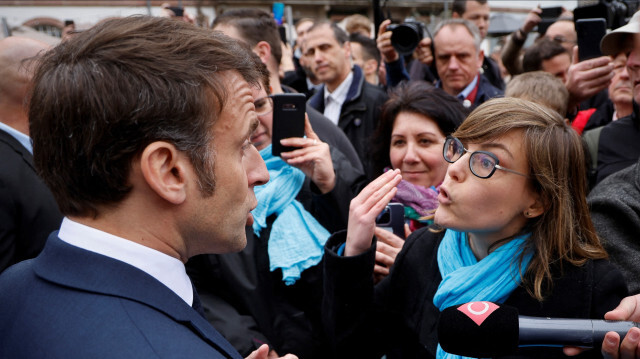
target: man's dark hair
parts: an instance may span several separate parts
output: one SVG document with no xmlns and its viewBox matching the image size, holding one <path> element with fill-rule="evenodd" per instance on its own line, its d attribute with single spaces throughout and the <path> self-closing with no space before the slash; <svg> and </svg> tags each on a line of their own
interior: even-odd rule
<svg viewBox="0 0 640 359">
<path fill-rule="evenodd" d="M 260 9 L 242 8 L 228 10 L 217 16 L 212 23 L 212 29 L 219 25 L 229 25 L 234 27 L 245 42 L 247 42 L 251 48 L 255 47 L 260 41 L 265 41 L 271 46 L 271 53 L 277 64 L 280 64 L 282 56 L 281 40 L 276 22 L 272 15 Z"/>
<path fill-rule="evenodd" d="M 348 34 L 335 23 L 327 20 L 321 20 L 316 22 L 309 28 L 308 33 L 318 28 L 325 26 L 329 26 L 334 33 L 334 37 L 341 46 L 349 40 Z"/>
<path fill-rule="evenodd" d="M 570 56 L 569 52 L 558 42 L 544 37 L 525 50 L 523 57 L 523 71 L 525 72 L 542 70 L 542 62 L 564 53 Z"/>
<path fill-rule="evenodd" d="M 381 55 L 377 47 L 376 41 L 359 33 L 353 33 L 349 35 L 349 41 L 352 43 L 358 43 L 361 45 L 363 58 L 366 62 L 366 60 L 374 59 L 379 66 L 381 59 Z"/>
<path fill-rule="evenodd" d="M 229 37 L 182 22 L 163 18 L 136 16 L 105 21 L 52 49 L 42 57 L 34 77 L 29 108 L 30 131 L 34 145 L 34 161 L 39 173 L 53 193 L 62 212 L 67 215 L 98 216 L 100 208 L 117 205 L 131 191 L 130 174 L 132 161 L 153 141 L 168 141 L 188 156 L 198 177 L 201 192 L 206 196 L 213 194 L 215 183 L 213 172 L 215 154 L 212 150 L 212 127 L 220 115 L 229 96 L 226 74 L 234 71 L 251 84 L 258 84 L 259 76 L 246 49 Z"/>
<path fill-rule="evenodd" d="M 474 1 L 478 3 L 483 5 L 487 3 L 487 0 L 454 0 L 452 6 L 452 13 L 456 13 L 460 16 L 462 16 L 466 11 L 466 6 L 468 1 Z"/>
<path fill-rule="evenodd" d="M 412 81 L 402 83 L 390 91 L 389 98 L 382 107 L 382 112 L 377 129 L 373 136 L 372 144 L 373 148 L 372 160 L 376 173 L 382 173 L 384 168 L 390 166 L 389 152 L 393 127 L 398 114 L 404 112 L 411 113 L 428 117 L 434 121 L 445 136 L 453 133 L 466 117 L 467 111 L 456 98 L 424 81 Z"/>
</svg>

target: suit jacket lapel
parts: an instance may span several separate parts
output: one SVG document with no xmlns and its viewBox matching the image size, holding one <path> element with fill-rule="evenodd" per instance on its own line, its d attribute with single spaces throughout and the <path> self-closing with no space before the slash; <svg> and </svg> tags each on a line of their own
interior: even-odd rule
<svg viewBox="0 0 640 359">
<path fill-rule="evenodd" d="M 173 292 L 157 280 L 146 273 L 126 263 L 92 252 L 67 244 L 57 237 L 56 231 L 49 238 L 43 251 L 34 263 L 34 269 L 37 275 L 49 281 L 87 291 L 126 298 L 152 307 L 164 313 L 175 320 L 189 326 L 192 330 L 209 343 L 230 358 L 242 358 L 237 352 L 220 333 L 215 330 L 205 319 Z"/>
<path fill-rule="evenodd" d="M 8 133 L 0 129 L 0 141 L 6 143 L 10 147 L 16 152 L 20 154 L 28 166 L 35 172 L 35 167 L 33 163 L 33 155 L 18 141 L 12 136 Z"/>
</svg>

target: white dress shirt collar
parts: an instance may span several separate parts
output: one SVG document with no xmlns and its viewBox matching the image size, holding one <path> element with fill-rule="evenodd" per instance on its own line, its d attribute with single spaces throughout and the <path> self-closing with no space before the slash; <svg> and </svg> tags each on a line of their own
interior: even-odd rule
<svg viewBox="0 0 640 359">
<path fill-rule="evenodd" d="M 6 132 L 13 137 L 19 142 L 32 154 L 33 154 L 33 150 L 31 140 L 31 138 L 27 135 L 1 122 L 0 123 L 0 130 L 2 130 Z"/>
<path fill-rule="evenodd" d="M 170 289 L 191 306 L 193 301 L 193 290 L 191 282 L 186 273 L 184 264 L 178 259 L 158 251 L 131 241 L 79 223 L 65 217 L 62 222 L 58 236 L 62 240 L 71 245 L 109 257 L 124 262 L 137 268 L 152 276 Z"/>
<path fill-rule="evenodd" d="M 324 100 L 325 106 L 324 115 L 337 125 L 338 123 L 343 104 L 346 100 L 347 95 L 353 81 L 353 71 L 350 71 L 348 75 L 345 79 L 333 92 L 329 92 L 329 91 L 325 84 L 324 91 Z"/>
</svg>

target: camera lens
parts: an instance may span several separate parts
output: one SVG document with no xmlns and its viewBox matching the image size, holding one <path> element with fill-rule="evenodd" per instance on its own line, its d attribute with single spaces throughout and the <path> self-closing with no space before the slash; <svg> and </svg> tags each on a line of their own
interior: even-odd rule
<svg viewBox="0 0 640 359">
<path fill-rule="evenodd" d="M 413 53 L 422 37 L 422 30 L 419 24 L 413 23 L 406 23 L 395 26 L 392 31 L 391 42 L 393 46 L 400 55 L 407 55 Z"/>
</svg>

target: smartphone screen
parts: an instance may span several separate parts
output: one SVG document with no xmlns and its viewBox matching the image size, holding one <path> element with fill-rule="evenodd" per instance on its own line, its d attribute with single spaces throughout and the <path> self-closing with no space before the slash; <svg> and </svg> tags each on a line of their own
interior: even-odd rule
<svg viewBox="0 0 640 359">
<path fill-rule="evenodd" d="M 606 22 L 604 18 L 600 18 L 596 19 L 578 19 L 575 24 L 577 35 L 579 57 L 579 61 L 582 61 L 602 56 L 600 48 L 600 43 L 606 32 Z"/>
<path fill-rule="evenodd" d="M 304 137 L 305 116 L 306 108 L 306 95 L 298 93 L 288 93 L 272 95 L 273 103 L 272 148 L 272 154 L 277 157 L 283 152 L 291 151 L 297 149 L 294 147 L 282 146 L 279 140 L 294 137 Z"/>
</svg>

